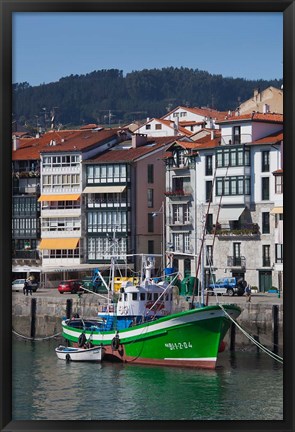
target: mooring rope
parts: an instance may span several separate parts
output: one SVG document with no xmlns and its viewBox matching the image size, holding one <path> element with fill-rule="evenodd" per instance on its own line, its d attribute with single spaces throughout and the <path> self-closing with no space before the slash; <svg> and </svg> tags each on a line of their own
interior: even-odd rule
<svg viewBox="0 0 295 432">
<path fill-rule="evenodd" d="M 14 330 L 12 328 L 12 333 L 24 339 L 29 340 L 37 341 L 41 341 L 54 338 L 62 334 L 60 332 L 51 336 L 47 336 L 42 338 L 29 337 L 22 335 Z"/>
<path fill-rule="evenodd" d="M 283 358 L 276 354 L 271 351 L 255 339 L 240 326 L 227 312 L 222 305 L 223 304 L 218 303 L 218 304 L 225 314 L 239 329 L 246 337 L 250 340 L 260 349 L 272 358 L 282 364 L 283 364 Z"/>
</svg>

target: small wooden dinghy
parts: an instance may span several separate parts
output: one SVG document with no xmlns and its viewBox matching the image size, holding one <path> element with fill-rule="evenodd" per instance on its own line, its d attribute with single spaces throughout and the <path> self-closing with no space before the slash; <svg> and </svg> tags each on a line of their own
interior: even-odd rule
<svg viewBox="0 0 295 432">
<path fill-rule="evenodd" d="M 101 346 L 97 346 L 89 348 L 82 348 L 66 347 L 61 345 L 55 349 L 56 354 L 59 359 L 70 361 L 93 361 L 98 362 L 102 361 L 105 351 L 105 349 Z"/>
</svg>

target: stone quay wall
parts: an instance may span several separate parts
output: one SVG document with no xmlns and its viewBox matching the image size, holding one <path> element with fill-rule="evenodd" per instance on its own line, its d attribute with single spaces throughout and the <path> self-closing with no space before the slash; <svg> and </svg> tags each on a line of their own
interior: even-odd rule
<svg viewBox="0 0 295 432">
<path fill-rule="evenodd" d="M 26 338 L 45 339 L 61 333 L 61 320 L 67 316 L 71 316 L 75 313 L 88 318 L 97 316 L 98 306 L 98 302 L 97 297 L 87 295 L 80 297 L 72 295 L 71 297 L 59 296 L 61 297 L 38 297 L 14 296 L 12 302 L 12 328 L 14 333 Z M 265 303 L 243 303 L 241 306 L 243 310 L 237 321 L 244 330 L 266 347 L 273 350 L 275 344 L 279 347 L 278 351 L 281 352 L 283 347 L 283 303 L 275 304 Z M 254 344 L 233 324 L 225 338 L 226 345 L 226 349 L 247 349 L 251 347 L 256 348 Z M 188 308 L 187 302 L 182 302 L 182 309 Z M 230 303 L 235 303 L 235 299 L 231 299 Z"/>
</svg>

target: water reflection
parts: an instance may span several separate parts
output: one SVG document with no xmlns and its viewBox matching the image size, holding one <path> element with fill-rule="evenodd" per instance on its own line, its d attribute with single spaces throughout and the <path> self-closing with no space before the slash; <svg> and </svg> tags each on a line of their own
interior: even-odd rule
<svg viewBox="0 0 295 432">
<path fill-rule="evenodd" d="M 154 420 L 256 420 L 281 420 L 283 416 L 283 380 L 282 367 L 264 355 L 257 356 L 256 353 L 222 353 L 218 367 L 215 371 L 197 370 L 182 368 L 157 367 L 112 363 L 67 363 L 57 359 L 54 350 L 56 342 L 33 342 L 13 341 L 13 420 L 20 420 Z M 271 398 L 272 393 L 276 398 Z"/>
</svg>

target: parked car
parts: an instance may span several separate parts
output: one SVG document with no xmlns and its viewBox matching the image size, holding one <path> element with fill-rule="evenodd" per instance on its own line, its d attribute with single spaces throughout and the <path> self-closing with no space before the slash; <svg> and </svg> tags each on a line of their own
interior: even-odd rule
<svg viewBox="0 0 295 432">
<path fill-rule="evenodd" d="M 225 277 L 219 279 L 214 283 L 210 284 L 206 291 L 211 295 L 218 294 L 226 294 L 230 296 L 236 295 L 240 296 L 244 295 L 245 283 L 247 284 L 243 279 L 234 277 Z"/>
<path fill-rule="evenodd" d="M 72 279 L 71 280 L 67 280 L 61 281 L 57 288 L 60 294 L 66 293 L 70 293 L 74 294 L 78 292 L 83 292 L 83 290 L 81 287 L 83 284 L 82 280 Z"/>
<path fill-rule="evenodd" d="M 17 279 L 12 282 L 12 291 L 17 292 L 23 292 L 23 290 L 24 284 L 26 279 Z M 35 292 L 36 292 L 39 287 L 39 283 L 36 281 L 31 281 L 32 287 L 32 291 Z"/>
</svg>

